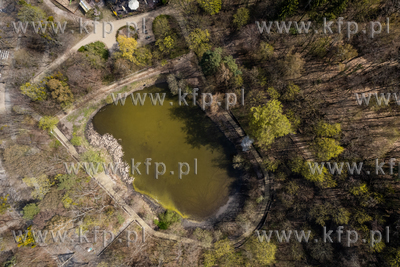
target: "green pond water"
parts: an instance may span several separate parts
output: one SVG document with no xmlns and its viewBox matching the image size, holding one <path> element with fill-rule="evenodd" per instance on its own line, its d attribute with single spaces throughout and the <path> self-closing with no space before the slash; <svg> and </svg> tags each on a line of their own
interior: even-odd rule
<svg viewBox="0 0 400 267">
<path fill-rule="evenodd" d="M 232 167 L 232 158 L 236 151 L 233 145 L 204 113 L 199 107 L 192 105 L 192 101 L 187 100 L 189 106 L 178 105 L 178 96 L 173 96 L 166 90 L 166 84 L 160 84 L 135 93 L 146 94 L 153 93 L 166 93 L 164 104 L 153 106 L 148 95 L 144 105 L 133 105 L 130 96 L 126 100 L 125 105 L 108 105 L 101 109 L 93 118 L 93 124 L 96 131 L 102 135 L 106 133 L 112 134 L 123 147 L 125 161 L 130 165 L 132 157 L 135 163 L 141 162 L 138 168 L 142 175 L 138 175 L 135 170 L 133 185 L 136 191 L 150 196 L 165 208 L 175 210 L 183 216 L 193 219 L 200 220 L 212 215 L 227 202 L 229 196 L 234 190 L 238 175 Z M 166 173 L 155 180 L 155 162 L 163 162 L 166 167 Z M 179 179 L 179 162 L 187 162 L 191 168 L 188 175 L 182 175 L 182 179 Z M 147 157 L 152 159 L 148 175 L 144 163 Z M 195 174 L 195 159 L 197 159 L 197 174 Z M 182 172 L 187 171 L 186 166 L 182 166 Z M 163 170 L 161 165 L 158 170 Z"/>
</svg>

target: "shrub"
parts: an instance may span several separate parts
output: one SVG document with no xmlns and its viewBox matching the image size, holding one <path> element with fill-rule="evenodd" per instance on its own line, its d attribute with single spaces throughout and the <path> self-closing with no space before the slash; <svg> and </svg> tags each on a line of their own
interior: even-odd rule
<svg viewBox="0 0 400 267">
<path fill-rule="evenodd" d="M 280 96 L 279 92 L 275 89 L 272 87 L 268 87 L 267 92 L 271 99 L 278 99 Z"/>
<path fill-rule="evenodd" d="M 229 69 L 234 75 L 234 76 L 241 75 L 242 73 L 237 64 L 236 65 L 236 60 L 231 56 L 226 56 L 228 57 L 224 57 L 223 61 Z"/>
<path fill-rule="evenodd" d="M 335 137 L 341 134 L 341 127 L 340 123 L 330 124 L 326 122 L 322 121 L 319 121 L 316 128 L 316 133 L 318 137 Z"/>
<path fill-rule="evenodd" d="M 73 95 L 67 83 L 63 81 L 61 81 L 57 79 L 50 79 L 46 84 L 48 88 L 51 93 L 52 98 L 56 100 L 57 102 L 62 104 L 62 107 L 64 104 L 64 106 L 72 103 L 74 99 L 73 100 Z"/>
<path fill-rule="evenodd" d="M 201 229 L 202 228 L 196 228 L 193 234 L 196 238 L 198 240 L 210 246 L 212 243 L 213 239 L 212 235 L 209 231 Z"/>
<path fill-rule="evenodd" d="M 348 60 L 359 55 L 356 49 L 350 44 L 346 44 L 344 45 L 340 45 L 338 46 L 336 51 L 335 60 L 336 62 L 340 62 Z"/>
<path fill-rule="evenodd" d="M 177 82 L 175 76 L 172 74 L 171 74 L 167 76 L 167 80 L 168 86 L 172 94 L 174 95 L 178 94 L 178 90 L 179 90 Z"/>
<path fill-rule="evenodd" d="M 103 60 L 107 60 L 109 56 L 109 52 L 104 43 L 99 41 L 96 41 L 96 42 L 83 46 L 78 49 L 78 52 L 86 52 L 89 54 L 97 55 L 98 56 L 102 58 Z"/>
<path fill-rule="evenodd" d="M 249 11 L 247 8 L 243 7 L 242 7 L 238 9 L 236 14 L 233 17 L 233 22 L 237 28 L 238 29 L 239 29 L 243 26 L 247 24 L 249 19 Z"/>
<path fill-rule="evenodd" d="M 298 0 L 284 0 L 281 5 L 281 9 L 279 14 L 279 18 L 283 21 L 286 17 L 291 16 L 295 13 L 298 8 L 299 2 Z"/>
<path fill-rule="evenodd" d="M 73 202 L 72 198 L 70 198 L 68 194 L 67 194 L 63 196 L 62 201 L 64 208 L 68 209 L 68 207 L 69 209 L 71 205 L 75 205 L 77 204 Z"/>
<path fill-rule="evenodd" d="M 40 21 L 44 19 L 46 15 L 44 11 L 38 7 L 27 4 L 25 1 L 21 3 L 23 6 L 19 9 L 18 13 L 17 18 L 23 22 L 36 22 Z"/>
<path fill-rule="evenodd" d="M 331 159 L 336 157 L 344 151 L 344 148 L 339 145 L 339 142 L 332 138 L 316 138 L 313 144 L 313 147 L 316 152 L 316 154 L 317 158 L 323 161 L 327 161 Z"/>
<path fill-rule="evenodd" d="M 77 182 L 77 179 L 75 175 L 70 175 L 66 174 L 62 175 L 63 174 L 59 174 L 54 178 L 57 182 L 58 180 L 58 190 L 69 190 L 75 186 Z"/>
<path fill-rule="evenodd" d="M 16 237 L 15 241 L 18 243 L 18 247 L 24 247 L 29 246 L 32 248 L 36 247 L 35 237 L 34 236 L 31 229 L 31 226 L 29 226 L 25 232 L 25 234 L 20 235 Z"/>
<path fill-rule="evenodd" d="M 219 13 L 220 9 L 221 9 L 222 1 L 220 0 L 198 0 L 198 2 L 200 6 L 203 10 L 211 15 L 213 15 Z"/>
<path fill-rule="evenodd" d="M 282 99 L 286 101 L 294 101 L 297 95 L 299 94 L 300 90 L 299 86 L 298 86 L 291 82 L 289 82 L 286 92 L 283 94 Z"/>
<path fill-rule="evenodd" d="M 240 155 L 238 154 L 233 157 L 232 164 L 234 169 L 238 169 L 242 168 L 246 170 L 248 170 L 251 166 L 247 160 Z"/>
<path fill-rule="evenodd" d="M 40 212 L 40 208 L 34 203 L 33 203 L 26 205 L 23 209 L 23 218 L 28 219 L 26 220 L 31 220 Z"/>
<path fill-rule="evenodd" d="M 11 206 L 7 203 L 8 197 L 9 195 L 4 196 L 6 197 L 0 197 L 0 214 L 4 214 L 8 209 Z"/>
<path fill-rule="evenodd" d="M 25 184 L 30 187 L 34 187 L 34 191 L 31 194 L 32 197 L 36 199 L 42 200 L 46 194 L 50 191 L 50 187 L 53 185 L 47 177 L 46 175 L 42 175 L 36 178 L 34 177 L 29 178 L 27 177 L 22 179 Z"/>
<path fill-rule="evenodd" d="M 176 223 L 181 221 L 181 217 L 175 212 L 170 210 L 166 210 L 166 211 L 158 216 L 159 218 L 159 220 L 154 220 L 154 222 L 160 229 L 165 230 L 169 228 L 173 223 Z"/>
<path fill-rule="evenodd" d="M 221 48 L 218 48 L 213 51 L 210 50 L 205 52 L 202 57 L 200 63 L 200 65 L 205 76 L 210 75 L 211 75 L 215 73 L 220 65 L 221 60 L 222 60 L 221 56 L 222 50 Z"/>
<path fill-rule="evenodd" d="M 81 161 L 82 163 L 86 163 L 85 169 L 90 172 L 91 167 L 90 169 L 89 165 L 92 164 L 93 164 L 95 170 L 98 165 L 98 167 L 97 171 L 99 172 L 103 172 L 104 169 L 101 163 L 104 163 L 105 161 L 100 153 L 94 150 L 89 150 L 84 153 L 83 153 L 81 157 Z"/>
<path fill-rule="evenodd" d="M 274 51 L 274 50 L 273 46 L 265 42 L 261 42 L 260 44 L 260 48 L 258 52 L 260 59 L 265 60 L 272 56 Z"/>
<path fill-rule="evenodd" d="M 39 128 L 43 129 L 44 130 L 49 130 L 49 131 L 53 129 L 58 124 L 59 120 L 55 117 L 47 116 L 45 116 L 41 118 L 39 122 Z"/>
<path fill-rule="evenodd" d="M 70 141 L 72 145 L 77 146 L 81 146 L 82 144 L 82 138 L 80 137 L 74 136 Z"/>
<path fill-rule="evenodd" d="M 300 76 L 304 66 L 305 62 L 301 55 L 298 53 L 291 54 L 293 53 L 289 52 L 286 56 L 282 66 L 285 76 L 290 79 L 298 78 Z"/>
<path fill-rule="evenodd" d="M 118 222 L 121 226 L 125 221 L 125 218 L 119 213 L 118 212 L 117 217 Z"/>
<path fill-rule="evenodd" d="M 39 101 L 46 100 L 47 96 L 46 90 L 43 86 L 39 86 L 35 84 L 31 84 L 28 82 L 21 86 L 20 89 L 22 94 L 27 96 L 33 101 Z"/>
<path fill-rule="evenodd" d="M 16 262 L 16 257 L 14 256 L 13 255 L 10 259 L 3 263 L 3 267 L 11 267 L 16 266 L 17 260 Z"/>
<path fill-rule="evenodd" d="M 19 115 L 27 114 L 29 113 L 28 110 L 27 110 L 20 106 L 16 105 L 14 105 L 13 108 L 12 108 L 15 113 Z"/>
<path fill-rule="evenodd" d="M 328 51 L 328 49 L 331 39 L 330 41 L 330 37 L 324 37 L 316 40 L 315 40 L 310 49 L 310 54 L 314 56 L 319 58 L 323 58 L 327 55 Z"/>
</svg>

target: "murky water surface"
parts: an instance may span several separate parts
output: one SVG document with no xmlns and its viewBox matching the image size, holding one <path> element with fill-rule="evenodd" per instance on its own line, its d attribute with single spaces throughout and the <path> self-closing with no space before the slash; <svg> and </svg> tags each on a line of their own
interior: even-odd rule
<svg viewBox="0 0 400 267">
<path fill-rule="evenodd" d="M 190 106 L 179 106 L 177 96 L 172 96 L 166 89 L 166 84 L 160 84 L 135 93 L 147 94 L 144 106 L 133 105 L 130 97 L 127 98 L 125 105 L 109 105 L 100 110 L 93 119 L 94 128 L 102 135 L 106 133 L 112 134 L 121 144 L 125 153 L 124 160 L 131 165 L 132 157 L 135 163 L 141 162 L 138 168 L 142 175 L 138 175 L 135 171 L 133 186 L 136 190 L 151 197 L 164 207 L 175 210 L 185 217 L 200 220 L 210 216 L 226 203 L 238 176 L 231 166 L 231 159 L 236 152 L 234 147 L 199 107 L 192 105 L 192 101 L 188 102 Z M 152 105 L 149 93 L 166 93 L 166 97 L 163 105 Z M 188 164 L 190 168 L 189 174 L 179 178 L 179 162 Z M 165 174 L 155 178 L 156 162 L 165 164 L 166 168 Z M 148 175 L 144 163 L 147 158 L 151 158 Z M 182 172 L 187 172 L 187 166 L 182 164 Z M 159 164 L 159 172 L 163 172 L 163 167 Z M 197 159 L 197 166 L 194 160 Z"/>
</svg>

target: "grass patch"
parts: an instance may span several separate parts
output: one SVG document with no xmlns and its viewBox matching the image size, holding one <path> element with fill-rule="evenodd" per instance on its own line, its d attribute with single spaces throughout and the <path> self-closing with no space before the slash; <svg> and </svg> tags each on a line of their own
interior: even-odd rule
<svg viewBox="0 0 400 267">
<path fill-rule="evenodd" d="M 66 118 L 68 122 L 74 122 L 78 117 L 78 115 L 75 115 L 71 114 Z"/>
<path fill-rule="evenodd" d="M 121 226 L 125 221 L 125 218 L 119 213 L 118 212 L 117 217 L 118 222 Z"/>
<path fill-rule="evenodd" d="M 103 60 L 107 60 L 109 56 L 109 53 L 107 48 L 106 50 L 105 44 L 99 41 L 97 41 L 84 46 L 83 46 L 78 49 L 78 52 L 84 52 L 88 54 L 96 55 L 103 59 Z"/>
</svg>

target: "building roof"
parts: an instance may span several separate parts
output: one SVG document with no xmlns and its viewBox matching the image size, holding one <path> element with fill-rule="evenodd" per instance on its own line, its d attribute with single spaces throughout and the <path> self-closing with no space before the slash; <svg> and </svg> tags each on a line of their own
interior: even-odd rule
<svg viewBox="0 0 400 267">
<path fill-rule="evenodd" d="M 131 10 L 134 10 L 138 9 L 139 5 L 139 2 L 136 0 L 130 0 L 128 6 Z"/>
<path fill-rule="evenodd" d="M 83 9 L 86 13 L 87 12 L 92 9 L 88 3 L 84 0 L 80 0 L 79 4 Z"/>
</svg>

